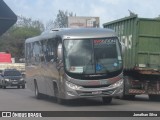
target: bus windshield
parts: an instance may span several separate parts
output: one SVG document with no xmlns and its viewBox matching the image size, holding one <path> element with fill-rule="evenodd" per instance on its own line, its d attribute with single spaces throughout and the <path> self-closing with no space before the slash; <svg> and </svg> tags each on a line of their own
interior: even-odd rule
<svg viewBox="0 0 160 120">
<path fill-rule="evenodd" d="M 75 74 L 88 74 L 92 75 L 99 74 L 108 74 L 112 72 L 118 71 L 118 70 L 122 69 L 122 62 L 120 46 L 119 42 L 117 37 L 111 37 L 113 38 L 108 38 L 90 39 L 84 39 L 68 40 L 64 40 L 64 53 L 65 65 L 67 72 Z"/>
</svg>

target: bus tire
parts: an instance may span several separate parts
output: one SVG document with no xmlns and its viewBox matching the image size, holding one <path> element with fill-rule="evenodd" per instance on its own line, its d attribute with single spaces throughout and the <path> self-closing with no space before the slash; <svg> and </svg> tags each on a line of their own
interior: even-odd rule
<svg viewBox="0 0 160 120">
<path fill-rule="evenodd" d="M 37 99 L 41 99 L 43 97 L 41 93 L 39 93 L 38 87 L 36 81 L 35 84 L 35 96 Z"/>
<path fill-rule="evenodd" d="M 124 82 L 123 93 L 121 97 L 120 95 L 120 99 L 129 100 L 134 100 L 135 99 L 135 95 L 132 95 L 128 93 L 130 86 L 129 88 L 130 84 L 130 78 L 132 78 L 128 76 L 124 76 Z M 126 93 L 127 90 L 127 95 Z"/>
<path fill-rule="evenodd" d="M 1 86 L 3 87 L 1 88 L 6 89 L 6 86 L 4 85 Z"/>
<path fill-rule="evenodd" d="M 106 104 L 110 104 L 112 100 L 112 97 L 102 97 L 103 103 Z"/>
<path fill-rule="evenodd" d="M 54 89 L 56 100 L 57 103 L 60 104 L 64 104 L 65 102 L 65 100 L 59 97 L 60 95 L 58 88 L 56 84 L 54 84 Z"/>
</svg>

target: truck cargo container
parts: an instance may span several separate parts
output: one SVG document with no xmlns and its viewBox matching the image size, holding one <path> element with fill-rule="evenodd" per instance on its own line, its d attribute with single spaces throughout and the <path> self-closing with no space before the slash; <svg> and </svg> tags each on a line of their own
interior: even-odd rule
<svg viewBox="0 0 160 120">
<path fill-rule="evenodd" d="M 138 16 L 136 15 L 131 15 L 131 16 L 120 19 L 103 24 L 104 29 L 105 28 L 109 28 L 115 30 L 119 37 L 121 44 L 122 42 L 125 47 L 124 48 L 123 60 L 124 64 L 124 76 L 125 80 L 124 85 L 124 91 L 123 98 L 132 99 L 137 95 L 142 94 L 146 94 L 148 95 L 150 100 L 160 100 L 160 20 L 156 19 L 142 18 L 138 18 Z"/>
</svg>

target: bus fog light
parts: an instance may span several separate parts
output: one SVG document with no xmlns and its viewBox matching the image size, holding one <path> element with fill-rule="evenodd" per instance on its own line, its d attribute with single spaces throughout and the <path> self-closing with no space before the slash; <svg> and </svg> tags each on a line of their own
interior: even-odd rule
<svg viewBox="0 0 160 120">
<path fill-rule="evenodd" d="M 123 79 L 120 80 L 113 84 L 108 87 L 112 87 L 110 88 L 114 87 L 112 88 L 118 87 L 123 84 Z"/>
<path fill-rule="evenodd" d="M 82 89 L 82 87 L 74 84 L 70 82 L 66 81 L 66 85 L 70 88 L 75 90 L 79 90 L 81 87 Z"/>
<path fill-rule="evenodd" d="M 71 91 L 67 91 L 67 95 L 71 96 L 75 96 L 73 92 Z"/>
</svg>

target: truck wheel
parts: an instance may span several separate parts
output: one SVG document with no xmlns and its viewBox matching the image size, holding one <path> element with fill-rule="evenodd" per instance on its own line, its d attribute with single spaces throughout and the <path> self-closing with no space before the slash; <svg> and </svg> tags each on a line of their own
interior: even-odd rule
<svg viewBox="0 0 160 120">
<path fill-rule="evenodd" d="M 149 95 L 149 100 L 154 101 L 160 101 L 160 95 Z"/>
<path fill-rule="evenodd" d="M 106 104 L 110 104 L 112 100 L 112 97 L 102 97 L 103 103 Z"/>
<path fill-rule="evenodd" d="M 1 84 L 0 87 L 1 88 L 2 88 Z"/>
<path fill-rule="evenodd" d="M 6 89 L 6 86 L 2 86 L 3 89 Z"/>
<path fill-rule="evenodd" d="M 65 104 L 65 100 L 61 98 L 60 99 L 60 95 L 57 85 L 54 85 L 54 89 L 56 100 L 57 103 L 60 104 Z"/>
</svg>

